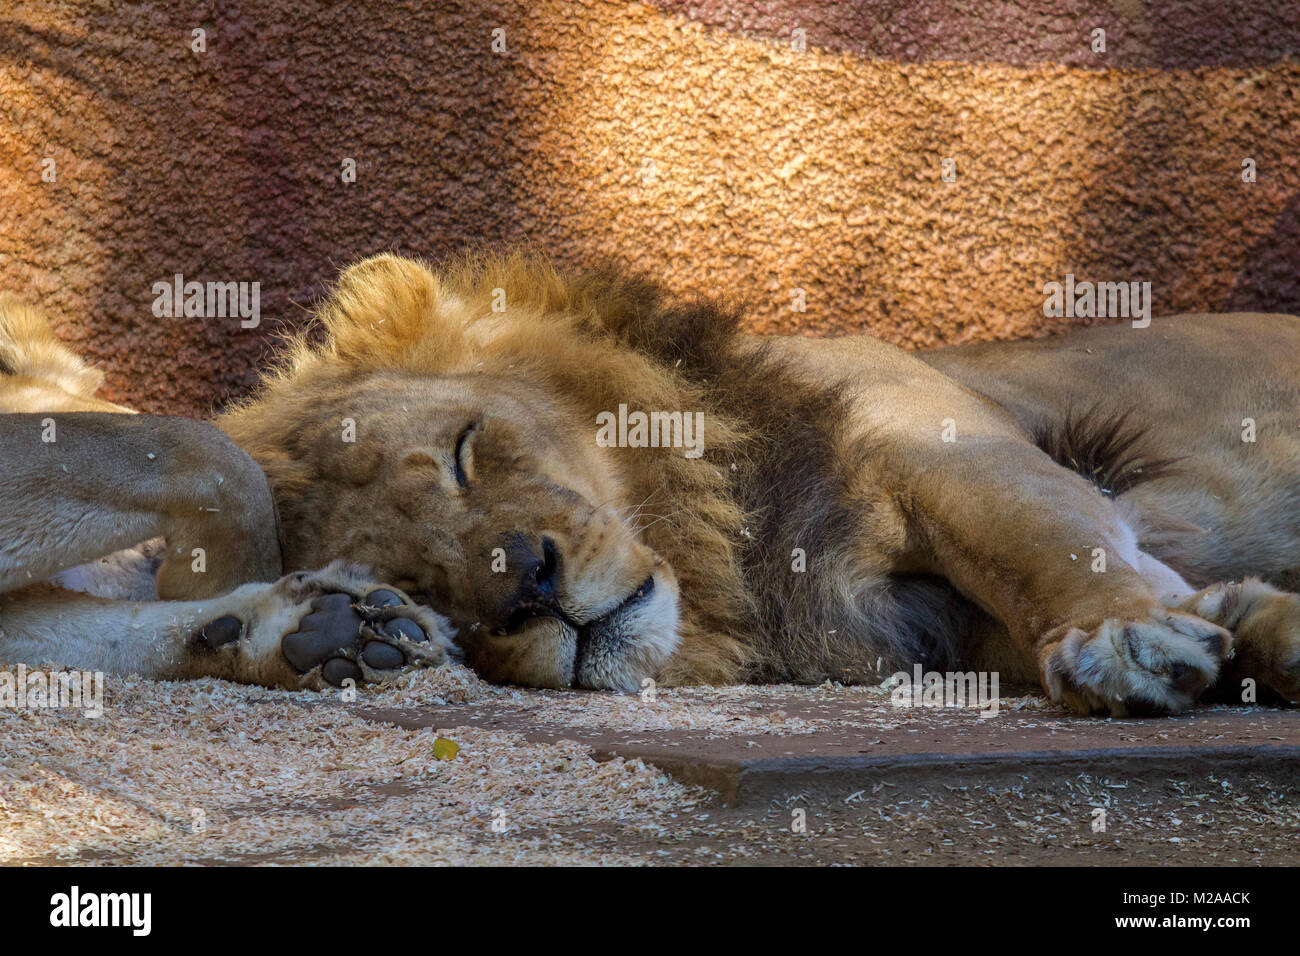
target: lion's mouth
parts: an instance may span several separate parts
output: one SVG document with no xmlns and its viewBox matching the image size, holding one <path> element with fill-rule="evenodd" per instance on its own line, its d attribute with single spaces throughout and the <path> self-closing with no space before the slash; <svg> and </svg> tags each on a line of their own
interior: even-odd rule
<svg viewBox="0 0 1300 956">
<path fill-rule="evenodd" d="M 599 607 L 600 614 L 586 619 L 561 610 L 556 602 L 536 602 L 515 608 L 500 627 L 479 630 L 473 622 L 462 622 L 466 634 L 468 663 L 490 680 L 544 687 L 635 692 L 677 645 L 677 606 L 671 576 L 661 577 L 666 571 L 657 570 L 632 591 Z"/>
<path fill-rule="evenodd" d="M 533 602 L 522 604 L 514 608 L 503 625 L 494 632 L 499 636 L 512 636 L 521 634 L 537 619 L 557 619 L 577 635 L 580 649 L 589 639 L 593 631 L 600 631 L 607 624 L 650 596 L 655 591 L 655 581 L 652 574 L 619 604 L 599 617 L 583 622 L 576 620 L 563 610 L 557 602 Z"/>
<path fill-rule="evenodd" d="M 627 689 L 612 686 L 607 678 L 602 676 L 634 649 L 639 635 L 634 623 L 630 620 L 643 603 L 650 600 L 656 589 L 655 577 L 651 575 L 618 604 L 598 617 L 583 621 L 576 620 L 559 607 L 558 602 L 521 606 L 514 611 L 497 634 L 507 636 L 524 634 L 541 620 L 557 621 L 573 638 L 573 654 L 569 682 L 570 686 L 596 690 Z"/>
</svg>

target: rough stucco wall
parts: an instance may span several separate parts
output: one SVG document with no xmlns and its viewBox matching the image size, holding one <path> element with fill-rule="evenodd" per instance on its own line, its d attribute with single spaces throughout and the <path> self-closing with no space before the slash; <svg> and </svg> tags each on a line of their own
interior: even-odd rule
<svg viewBox="0 0 1300 956">
<path fill-rule="evenodd" d="M 105 396 L 146 410 L 203 414 L 248 386 L 277 329 L 293 327 L 339 265 L 385 248 L 439 258 L 470 242 L 529 241 L 573 264 L 613 258 L 687 290 L 748 298 L 754 329 L 817 334 L 860 329 L 909 346 L 1042 333 L 1042 283 L 1064 277 L 1153 282 L 1156 312 L 1249 308 L 1300 311 L 1300 11 L 1234 0 L 1005 2 L 612 2 L 323 3 L 308 1 L 131 4 L 34 0 L 0 10 L 0 287 L 23 293 L 57 314 L 59 332 L 109 372 Z M 188 279 L 261 282 L 263 327 L 247 331 L 230 319 L 155 319 L 152 284 L 180 272 Z M 1108 29 L 1108 54 L 1096 56 L 1086 44 L 1093 25 Z M 1239 164 L 1248 155 L 1258 163 L 1258 183 L 1242 183 Z M 190 52 L 190 30 L 207 30 L 207 53 Z M 957 160 L 957 182 L 940 181 L 941 158 Z M 358 182 L 340 182 L 343 158 L 357 160 Z M 491 53 L 492 29 L 505 28 L 507 52 Z M 791 310 L 794 288 L 807 290 L 807 312 Z M 55 159 L 57 182 L 42 182 L 41 161 Z M 796 25 L 807 33 L 804 52 L 791 47 Z"/>
</svg>

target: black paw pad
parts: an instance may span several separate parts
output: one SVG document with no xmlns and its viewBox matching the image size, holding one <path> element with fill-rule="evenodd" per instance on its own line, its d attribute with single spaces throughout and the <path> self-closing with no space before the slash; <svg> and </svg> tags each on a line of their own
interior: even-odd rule
<svg viewBox="0 0 1300 956">
<path fill-rule="evenodd" d="M 237 618 L 228 615 L 219 618 L 205 625 L 194 639 L 193 644 L 196 649 L 210 651 L 235 642 L 239 640 L 243 632 L 243 625 Z"/>
<path fill-rule="evenodd" d="M 381 670 L 394 669 L 402 666 L 405 662 L 405 655 L 399 649 L 380 641 L 371 641 L 365 647 L 362 653 L 363 659 L 368 666 L 374 669 Z"/>
<path fill-rule="evenodd" d="M 388 589 L 378 589 L 369 593 L 361 603 L 368 607 L 380 608 L 402 606 L 406 603 L 398 594 Z"/>
<path fill-rule="evenodd" d="M 382 626 L 382 633 L 395 639 L 405 638 L 415 642 L 423 642 L 427 640 L 427 636 L 422 628 L 415 621 L 405 618 L 395 618 Z"/>
<path fill-rule="evenodd" d="M 413 620 L 398 617 L 383 621 L 393 607 L 405 607 L 409 603 L 391 589 L 377 589 L 355 603 L 350 595 L 343 593 L 328 594 L 315 599 L 308 614 L 302 618 L 296 631 L 282 638 L 281 650 L 286 660 L 300 673 L 307 673 L 320 666 L 323 680 L 338 687 L 348 679 L 361 682 L 365 671 L 387 671 L 402 668 L 408 663 L 407 654 L 392 642 L 427 642 L 430 638 L 423 628 Z"/>
<path fill-rule="evenodd" d="M 326 661 L 322 668 L 322 676 L 324 680 L 335 686 L 342 686 L 345 680 L 352 680 L 358 683 L 362 680 L 362 673 L 360 668 L 355 662 L 339 657 Z"/>
<path fill-rule="evenodd" d="M 364 619 L 353 609 L 351 598 L 345 594 L 328 594 L 312 602 L 312 611 L 302 619 L 296 632 L 285 637 L 281 643 L 282 652 L 291 665 L 301 673 L 306 673 L 331 657 L 352 650 L 360 635 Z"/>
</svg>

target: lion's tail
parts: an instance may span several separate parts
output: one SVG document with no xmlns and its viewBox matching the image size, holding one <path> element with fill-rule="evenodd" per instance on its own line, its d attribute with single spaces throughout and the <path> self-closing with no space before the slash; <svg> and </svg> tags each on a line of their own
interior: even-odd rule
<svg viewBox="0 0 1300 956">
<path fill-rule="evenodd" d="M 0 375 L 20 376 L 45 381 L 75 395 L 91 398 L 103 383 L 103 373 L 89 366 L 56 337 L 46 316 L 11 293 L 0 292 Z"/>
<path fill-rule="evenodd" d="M 1145 482 L 1167 476 L 1177 471 L 1179 459 L 1153 457 L 1145 452 L 1147 429 L 1135 420 L 1134 409 L 1108 411 L 1099 404 L 1081 412 L 1071 408 L 1062 421 L 1041 423 L 1033 432 L 1035 443 L 1059 464 L 1076 472 L 1093 483 L 1107 496 L 1116 497 Z"/>
</svg>

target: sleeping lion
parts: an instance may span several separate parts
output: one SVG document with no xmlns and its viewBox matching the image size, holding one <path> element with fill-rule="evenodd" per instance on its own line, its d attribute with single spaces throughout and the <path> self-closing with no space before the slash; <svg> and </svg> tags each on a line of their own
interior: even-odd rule
<svg viewBox="0 0 1300 956">
<path fill-rule="evenodd" d="M 493 682 L 634 692 L 649 678 L 664 683 L 876 681 L 899 669 L 981 670 L 1032 683 L 1078 713 L 1177 713 L 1208 692 L 1227 700 L 1300 700 L 1300 560 L 1300 318 L 1267 314 L 1187 315 L 1085 330 L 1050 339 L 909 353 L 866 336 L 820 339 L 742 335 L 733 308 L 676 299 L 646 282 L 601 272 L 568 277 L 532 255 L 470 257 L 443 271 L 387 254 L 346 269 L 308 332 L 291 343 L 254 396 L 211 423 L 131 414 L 94 396 L 102 378 L 64 348 L 35 310 L 0 298 L 0 660 L 176 678 L 206 675 L 291 689 L 376 681 L 456 655 Z"/>
</svg>

